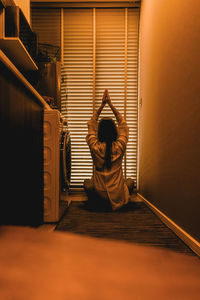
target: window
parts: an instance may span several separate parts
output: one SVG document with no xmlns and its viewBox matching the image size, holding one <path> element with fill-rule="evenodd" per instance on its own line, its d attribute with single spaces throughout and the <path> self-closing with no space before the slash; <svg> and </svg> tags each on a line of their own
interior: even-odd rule
<svg viewBox="0 0 200 300">
<path fill-rule="evenodd" d="M 112 100 L 114 104 L 126 118 L 129 128 L 129 140 L 123 166 L 125 176 L 133 178 L 136 183 L 137 175 L 137 131 L 138 97 L 137 93 L 138 89 L 138 38 L 139 16 L 139 9 L 135 8 L 80 8 L 72 9 L 65 8 L 60 10 L 62 50 L 61 108 L 62 114 L 68 119 L 68 126 L 71 134 L 72 150 L 72 162 L 71 185 L 75 187 L 83 184 L 84 179 L 92 177 L 92 162 L 89 150 L 85 140 L 87 132 L 87 122 L 91 117 L 93 112 L 100 104 L 104 89 L 108 88 Z M 113 117 L 109 108 L 107 106 L 101 114 Z"/>
</svg>

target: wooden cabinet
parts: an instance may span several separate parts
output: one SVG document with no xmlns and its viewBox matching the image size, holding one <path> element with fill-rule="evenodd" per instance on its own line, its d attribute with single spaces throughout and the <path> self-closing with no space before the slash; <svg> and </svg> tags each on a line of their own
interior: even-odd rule
<svg viewBox="0 0 200 300">
<path fill-rule="evenodd" d="M 0 50 L 0 117 L 1 139 L 0 168 L 1 178 L 0 217 L 0 224 L 36 225 L 43 223 L 43 134 L 43 116 L 44 104 L 40 102 L 36 94 L 32 92 L 30 86 L 29 87 L 16 76 L 12 69 L 8 67 L 2 59 L 3 55 Z"/>
</svg>

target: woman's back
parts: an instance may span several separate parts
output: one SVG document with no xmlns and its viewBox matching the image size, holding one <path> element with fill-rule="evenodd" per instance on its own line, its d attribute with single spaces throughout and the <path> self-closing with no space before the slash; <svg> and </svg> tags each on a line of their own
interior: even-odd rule
<svg viewBox="0 0 200 300">
<path fill-rule="evenodd" d="M 117 209 L 128 202 L 129 194 L 128 189 L 125 183 L 123 175 L 122 166 L 122 161 L 124 154 L 126 150 L 126 145 L 128 141 L 128 127 L 125 121 L 119 112 L 117 111 L 116 119 L 118 123 L 116 140 L 112 141 L 110 151 L 110 164 L 108 168 L 105 162 L 106 162 L 106 151 L 109 144 L 104 141 L 99 141 L 97 131 L 97 122 L 98 116 L 96 112 L 88 123 L 88 135 L 86 136 L 86 140 L 89 146 L 93 161 L 94 165 L 94 169 L 92 179 L 92 183 L 97 193 L 103 198 L 109 200 L 111 204 L 113 209 Z"/>
</svg>

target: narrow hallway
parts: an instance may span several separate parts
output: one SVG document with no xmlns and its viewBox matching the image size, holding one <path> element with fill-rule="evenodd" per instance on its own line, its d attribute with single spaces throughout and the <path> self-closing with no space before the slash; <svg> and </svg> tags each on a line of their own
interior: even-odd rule
<svg viewBox="0 0 200 300">
<path fill-rule="evenodd" d="M 200 0 L 130 0 L 74 0 L 0 0 L 0 87 L 1 169 L 0 232 L 0 300 L 200 300 L 200 187 L 200 133 L 200 86 L 199 82 L 200 66 Z M 82 186 L 91 200 L 102 200 L 106 206 L 109 200 L 113 208 L 122 207 L 116 211 L 89 207 Z M 131 180 L 138 194 L 134 194 L 128 204 L 130 186 L 122 178 Z"/>
</svg>

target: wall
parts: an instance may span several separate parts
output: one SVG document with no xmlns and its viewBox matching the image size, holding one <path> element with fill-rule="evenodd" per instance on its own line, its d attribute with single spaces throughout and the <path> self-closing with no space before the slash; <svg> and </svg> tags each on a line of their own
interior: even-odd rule
<svg viewBox="0 0 200 300">
<path fill-rule="evenodd" d="M 140 79 L 140 98 L 142 98 L 142 104 L 140 108 L 140 156 L 139 160 L 140 170 L 139 181 L 140 193 L 176 223 L 195 238 L 200 240 L 200 220 L 199 216 L 200 208 L 200 101 L 200 61 L 199 57 L 200 49 L 200 37 L 199 33 L 200 23 L 200 0 L 175 0 L 171 1 L 149 0 L 143 0 L 141 10 L 141 25 L 140 32 L 141 36 Z"/>
<path fill-rule="evenodd" d="M 0 165 L 1 186 L 0 209 L 0 224 L 37 225 L 43 223 L 43 110 L 42 105 L 38 104 L 36 97 L 22 84 L 2 62 L 0 62 L 0 126 L 1 130 Z"/>
</svg>

